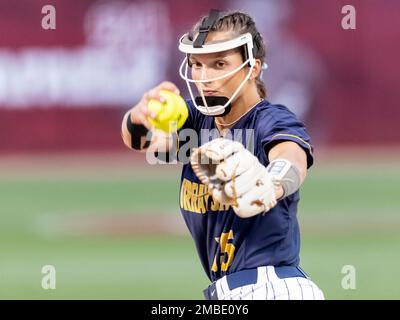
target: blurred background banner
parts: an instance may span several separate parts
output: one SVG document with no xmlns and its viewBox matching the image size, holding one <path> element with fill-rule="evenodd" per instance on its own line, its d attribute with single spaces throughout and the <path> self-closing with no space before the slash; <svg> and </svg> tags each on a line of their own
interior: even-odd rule
<svg viewBox="0 0 400 320">
<path fill-rule="evenodd" d="M 41 8 L 49 2 L 38 0 L 22 0 L 17 2 L 0 0 L 0 148 L 1 152 L 69 149 L 121 149 L 117 123 L 122 113 L 139 99 L 144 91 L 165 79 L 176 82 L 185 93 L 185 84 L 178 78 L 177 69 L 182 56 L 177 49 L 177 42 L 180 35 L 188 31 L 192 24 L 212 6 L 228 10 L 234 8 L 245 10 L 253 16 L 268 45 L 267 60 L 269 67 L 264 75 L 271 101 L 286 104 L 307 122 L 316 143 L 323 146 L 353 145 L 398 145 L 400 135 L 397 125 L 400 115 L 400 110 L 397 106 L 400 96 L 397 58 L 400 54 L 400 23 L 398 17 L 400 2 L 393 0 L 352 1 L 357 11 L 357 30 L 344 30 L 341 25 L 343 1 L 328 1 L 322 6 L 318 0 L 280 1 L 202 1 L 198 3 L 183 1 L 105 1 L 83 0 L 76 3 L 68 1 L 52 1 L 57 13 L 55 30 L 44 30 L 41 25 Z"/>
<path fill-rule="evenodd" d="M 187 99 L 186 84 L 178 77 L 178 69 L 183 57 L 177 47 L 179 37 L 212 8 L 245 11 L 253 17 L 267 44 L 267 69 L 263 74 L 270 102 L 285 104 L 304 121 L 315 143 L 316 161 L 302 190 L 299 217 L 303 235 L 302 265 L 329 298 L 373 298 L 400 299 L 400 281 L 397 275 L 400 265 L 400 202 L 398 195 L 400 176 L 400 107 L 399 59 L 400 55 L 400 1 L 396 0 L 258 0 L 247 1 L 235 0 L 192 1 L 182 0 L 17 0 L 0 0 L 0 298 L 55 298 L 202 299 L 201 291 L 208 283 L 179 213 L 178 202 L 180 166 L 149 166 L 143 156 L 123 147 L 120 130 L 123 114 L 138 101 L 144 92 L 164 80 L 174 81 Z M 57 271 L 57 290 L 45 290 L 41 285 L 44 265 L 53 265 Z M 356 29 L 345 30 L 342 26 L 343 7 L 350 4 L 356 9 Z M 56 11 L 56 29 L 42 29 L 42 7 L 52 5 Z M 342 282 L 347 266 L 353 266 L 357 272 L 357 287 L 348 289 Z"/>
</svg>

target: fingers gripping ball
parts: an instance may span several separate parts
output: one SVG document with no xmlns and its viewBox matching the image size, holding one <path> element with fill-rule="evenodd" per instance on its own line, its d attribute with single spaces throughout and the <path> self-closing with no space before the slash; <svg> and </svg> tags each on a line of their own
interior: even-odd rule
<svg viewBox="0 0 400 320">
<path fill-rule="evenodd" d="M 243 218 L 247 218 L 262 212 L 267 212 L 277 204 L 274 181 L 265 168 L 252 153 L 245 149 L 241 143 L 222 138 L 218 138 L 211 141 L 194 150 L 191 156 L 191 164 L 194 172 L 202 183 L 208 186 L 208 190 L 214 199 L 223 204 L 230 204 L 237 215 Z"/>
<path fill-rule="evenodd" d="M 150 99 L 148 106 L 149 110 L 157 114 L 155 119 L 148 118 L 148 121 L 157 129 L 159 129 L 165 132 L 174 132 L 181 128 L 185 122 L 188 116 L 188 110 L 185 102 L 181 96 L 167 90 L 161 90 L 159 95 L 167 101 L 163 103 L 159 101 L 154 99 Z"/>
</svg>

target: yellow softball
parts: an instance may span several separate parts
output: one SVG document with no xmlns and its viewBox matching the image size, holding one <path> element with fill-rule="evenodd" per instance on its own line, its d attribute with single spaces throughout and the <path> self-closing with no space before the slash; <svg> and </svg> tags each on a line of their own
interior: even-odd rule
<svg viewBox="0 0 400 320">
<path fill-rule="evenodd" d="M 175 132 L 182 127 L 186 120 L 188 116 L 188 110 L 185 102 L 183 98 L 179 95 L 167 90 L 161 90 L 159 95 L 167 101 L 163 103 L 159 101 L 151 98 L 148 104 L 148 109 L 157 114 L 155 119 L 148 118 L 148 121 L 156 128 L 161 130 L 165 132 Z"/>
</svg>

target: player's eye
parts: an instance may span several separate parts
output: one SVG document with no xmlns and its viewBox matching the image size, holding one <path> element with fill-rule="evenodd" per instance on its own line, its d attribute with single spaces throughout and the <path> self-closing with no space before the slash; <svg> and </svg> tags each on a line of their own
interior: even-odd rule
<svg viewBox="0 0 400 320">
<path fill-rule="evenodd" d="M 198 62 L 194 61 L 189 61 L 189 65 L 190 67 L 198 69 L 202 67 L 202 64 Z"/>
<path fill-rule="evenodd" d="M 215 64 L 217 68 L 221 69 L 225 67 L 226 65 L 225 61 L 221 60 L 220 60 L 215 63 Z"/>
</svg>

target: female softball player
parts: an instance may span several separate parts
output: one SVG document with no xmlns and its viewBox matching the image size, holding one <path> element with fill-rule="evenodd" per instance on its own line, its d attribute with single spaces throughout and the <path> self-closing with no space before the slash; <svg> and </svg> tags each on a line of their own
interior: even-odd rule
<svg viewBox="0 0 400 320">
<path fill-rule="evenodd" d="M 182 36 L 179 42 L 179 50 L 185 54 L 179 73 L 187 84 L 191 98 L 186 101 L 190 116 L 178 133 L 189 130 L 195 133 L 198 148 L 191 148 L 190 162 L 184 162 L 181 176 L 180 207 L 184 219 L 194 240 L 202 264 L 212 283 L 204 292 L 206 299 L 324 299 L 323 293 L 308 277 L 299 266 L 300 237 L 297 217 L 298 191 L 313 161 L 311 142 L 303 124 L 283 105 L 273 104 L 266 100 L 266 91 L 260 75 L 264 65 L 265 53 L 265 44 L 251 17 L 244 13 L 236 12 L 222 15 L 216 10 L 211 10 L 210 14 L 199 21 L 190 32 Z M 145 136 L 152 128 L 147 118 L 156 116 L 146 107 L 150 98 L 162 100 L 160 90 L 169 90 L 179 94 L 179 90 L 173 83 L 165 82 L 144 94 L 140 102 L 125 114 L 122 125 L 122 138 L 128 147 L 140 150 L 171 151 L 171 143 L 160 144 L 160 138 L 147 141 Z"/>
</svg>

